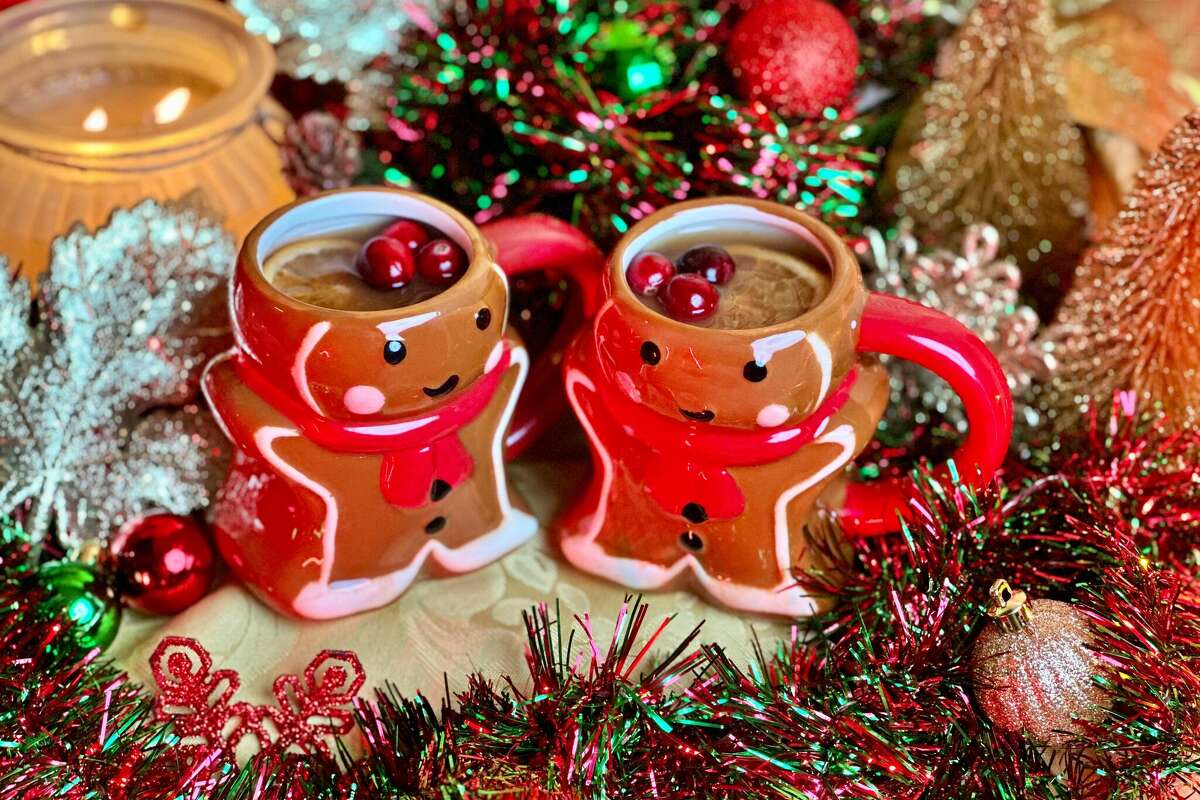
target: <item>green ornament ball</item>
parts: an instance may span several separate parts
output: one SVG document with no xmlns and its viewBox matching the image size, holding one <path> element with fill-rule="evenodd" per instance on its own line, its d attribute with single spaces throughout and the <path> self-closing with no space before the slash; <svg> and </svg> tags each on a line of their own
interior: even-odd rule
<svg viewBox="0 0 1200 800">
<path fill-rule="evenodd" d="M 98 648 L 105 650 L 116 637 L 121 617 L 121 606 L 114 592 L 92 567 L 78 562 L 63 561 L 49 564 L 40 569 L 37 580 L 46 594 L 39 606 L 40 613 L 47 619 L 58 619 L 70 627 L 65 638 L 82 653 Z"/>
<path fill-rule="evenodd" d="M 601 69 L 605 76 L 604 83 L 624 100 L 633 100 L 644 94 L 664 87 L 670 79 L 674 65 L 674 54 L 668 46 L 647 33 L 643 24 L 627 19 L 619 19 L 602 24 L 589 44 L 596 55 Z"/>
</svg>

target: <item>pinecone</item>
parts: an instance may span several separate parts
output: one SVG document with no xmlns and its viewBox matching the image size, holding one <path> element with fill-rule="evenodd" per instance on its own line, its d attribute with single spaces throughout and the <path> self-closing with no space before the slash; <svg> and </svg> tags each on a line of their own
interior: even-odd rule
<svg viewBox="0 0 1200 800">
<path fill-rule="evenodd" d="M 287 126 L 280 148 L 286 176 L 296 194 L 303 197 L 325 191 L 349 186 L 362 167 L 359 135 L 347 128 L 336 116 L 325 112 L 316 111 L 307 113 Z"/>
</svg>

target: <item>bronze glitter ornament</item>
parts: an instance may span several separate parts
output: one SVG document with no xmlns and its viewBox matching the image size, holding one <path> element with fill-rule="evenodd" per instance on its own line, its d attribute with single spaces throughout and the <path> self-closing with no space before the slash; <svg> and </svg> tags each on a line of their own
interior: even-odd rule
<svg viewBox="0 0 1200 800">
<path fill-rule="evenodd" d="M 1055 427 L 1063 431 L 1078 423 L 1082 412 L 1095 403 L 1105 408 L 1116 390 L 1130 390 L 1148 406 L 1160 402 L 1171 423 L 1180 428 L 1200 424 L 1200 349 L 1196 344 L 1200 326 L 1200 111 L 1194 111 L 1172 130 L 1160 150 L 1147 162 L 1117 218 L 1111 223 L 1101 243 L 1088 252 L 1049 332 L 1059 366 L 1046 397 L 1055 417 Z"/>
<path fill-rule="evenodd" d="M 935 81 L 909 111 L 888 157 L 883 193 L 895 199 L 897 215 L 913 217 L 917 229 L 939 241 L 957 240 L 972 223 L 991 223 L 1005 234 L 1002 253 L 1015 257 L 1029 281 L 1035 275 L 1049 287 L 1057 282 L 1055 275 L 1081 248 L 1088 205 L 1088 181 L 1083 140 L 1068 111 L 1063 78 L 1051 46 L 1051 16 L 1045 0 L 979 0 L 953 38 L 943 44 L 935 68 Z"/>
<path fill-rule="evenodd" d="M 1104 694 L 1092 679 L 1098 665 L 1088 645 L 1092 635 L 1086 617 L 1068 603 L 1051 600 L 1029 600 L 1023 591 L 1013 591 L 1005 580 L 997 580 L 990 589 L 992 604 L 988 611 L 991 622 L 978 636 L 972 654 L 972 678 L 978 703 L 996 727 L 1022 735 L 1039 745 L 1059 745 L 1072 738 L 1077 720 L 1096 722 L 1105 713 Z"/>
</svg>

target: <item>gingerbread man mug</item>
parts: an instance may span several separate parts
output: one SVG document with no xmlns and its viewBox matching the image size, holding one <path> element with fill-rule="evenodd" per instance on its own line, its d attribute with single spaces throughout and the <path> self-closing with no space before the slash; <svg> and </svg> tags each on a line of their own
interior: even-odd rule
<svg viewBox="0 0 1200 800">
<path fill-rule="evenodd" d="M 578 567 L 638 590 L 686 584 L 735 609 L 792 616 L 812 615 L 829 601 L 796 588 L 796 571 L 816 571 L 843 557 L 846 547 L 819 542 L 812 531 L 829 529 L 818 517 L 834 516 L 848 537 L 873 535 L 896 529 L 905 490 L 900 480 L 856 484 L 844 469 L 871 439 L 888 401 L 888 376 L 874 354 L 888 354 L 913 361 L 945 378 L 964 400 L 971 429 L 954 458 L 959 474 L 975 481 L 988 480 L 1004 457 L 1011 432 L 1012 402 L 1004 375 L 985 345 L 954 319 L 911 302 L 865 291 L 858 264 L 846 244 L 827 226 L 798 210 L 761 201 L 718 197 L 670 206 L 634 225 L 613 251 L 605 277 L 606 298 L 591 324 L 569 346 L 563 366 L 568 397 L 587 435 L 594 473 L 581 498 L 555 523 L 565 557 Z M 676 269 L 696 272 L 663 282 Z M 704 275 L 721 286 L 705 287 Z"/>
<path fill-rule="evenodd" d="M 234 463 L 211 514 L 218 545 L 227 562 L 252 590 L 277 609 L 306 618 L 332 618 L 380 606 L 401 594 L 419 573 L 461 573 L 491 562 L 535 534 L 537 522 L 510 498 L 503 462 L 530 442 L 551 418 L 559 381 L 556 367 L 571 331 L 557 337 L 532 369 L 520 340 L 507 326 L 507 273 L 554 268 L 565 270 L 579 285 L 565 325 L 594 311 L 604 257 L 588 239 L 565 223 L 543 216 L 516 218 L 488 226 L 487 236 L 449 206 L 410 192 L 364 188 L 326 194 L 285 207 L 263 220 L 245 240 L 231 283 L 230 303 L 236 346 L 209 364 L 201 384 L 216 417 L 235 447 Z M 353 264 L 362 241 L 401 219 L 415 237 L 444 236 L 447 250 L 458 253 L 462 272 L 436 284 L 416 278 L 403 288 L 377 290 L 360 281 Z"/>
</svg>

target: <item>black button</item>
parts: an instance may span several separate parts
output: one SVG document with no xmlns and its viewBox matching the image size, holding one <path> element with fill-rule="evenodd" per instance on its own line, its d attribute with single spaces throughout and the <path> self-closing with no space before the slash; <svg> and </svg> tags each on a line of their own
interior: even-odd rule
<svg viewBox="0 0 1200 800">
<path fill-rule="evenodd" d="M 446 523 L 446 518 L 442 516 L 437 516 L 425 526 L 425 532 L 428 534 L 436 534 L 444 528 Z"/>
<path fill-rule="evenodd" d="M 486 308 L 482 308 L 475 314 L 475 324 L 480 331 L 485 330 L 489 327 L 492 317 L 490 309 Z"/>
<path fill-rule="evenodd" d="M 447 482 L 441 479 L 436 479 L 431 483 L 430 494 L 431 500 L 435 502 L 444 498 L 450 493 L 452 486 Z"/>
<path fill-rule="evenodd" d="M 650 341 L 646 341 L 641 345 L 640 352 L 641 357 L 644 363 L 653 366 L 659 364 L 661 357 L 661 353 L 657 345 Z"/>
<path fill-rule="evenodd" d="M 687 550 L 693 552 L 700 552 L 703 548 L 703 542 L 700 536 L 696 533 L 690 530 L 680 534 L 680 542 L 682 547 Z"/>
<path fill-rule="evenodd" d="M 682 508 L 682 515 L 690 522 L 697 524 L 707 521 L 708 517 L 707 513 L 703 506 L 694 502 L 689 502 Z"/>
</svg>

